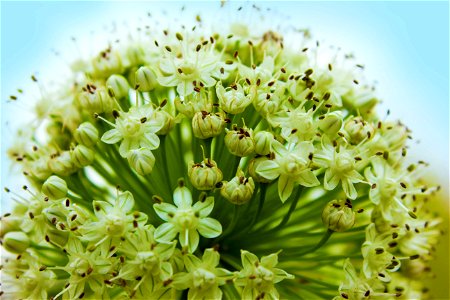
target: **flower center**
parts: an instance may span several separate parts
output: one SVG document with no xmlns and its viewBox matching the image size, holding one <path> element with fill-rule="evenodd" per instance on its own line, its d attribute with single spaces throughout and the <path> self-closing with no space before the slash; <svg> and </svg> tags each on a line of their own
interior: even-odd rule
<svg viewBox="0 0 450 300">
<path fill-rule="evenodd" d="M 196 228 L 198 222 L 198 218 L 195 215 L 195 213 L 192 208 L 188 208 L 186 209 L 178 209 L 176 213 L 174 219 L 176 222 L 176 226 L 178 226 L 178 228 L 182 230 L 187 229 L 191 229 Z"/>
<path fill-rule="evenodd" d="M 198 288 L 201 287 L 203 288 L 207 288 L 215 284 L 216 280 L 216 278 L 215 274 L 207 270 L 200 268 L 193 272 L 193 278 L 194 286 Z"/>
<path fill-rule="evenodd" d="M 115 215 L 109 215 L 108 217 L 107 215 L 106 225 L 106 229 L 107 233 L 111 236 L 118 236 L 122 235 L 125 229 L 124 219 L 120 217 Z"/>
</svg>

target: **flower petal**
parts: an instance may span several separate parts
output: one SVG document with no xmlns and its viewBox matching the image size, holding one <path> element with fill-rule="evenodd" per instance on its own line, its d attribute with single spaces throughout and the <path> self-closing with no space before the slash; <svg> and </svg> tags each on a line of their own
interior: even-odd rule
<svg viewBox="0 0 450 300">
<path fill-rule="evenodd" d="M 211 268 L 215 267 L 219 264 L 220 258 L 220 256 L 218 252 L 212 248 L 209 248 L 204 251 L 202 258 L 203 265 L 204 264 L 206 267 Z"/>
<path fill-rule="evenodd" d="M 174 240 L 178 232 L 178 231 L 173 224 L 169 223 L 162 223 L 155 231 L 155 240 L 159 242 L 170 242 Z"/>
<path fill-rule="evenodd" d="M 269 180 L 273 180 L 277 178 L 279 175 L 279 166 L 275 161 L 271 160 L 267 160 L 260 163 L 259 163 L 256 169 L 256 172 L 261 176 Z"/>
<path fill-rule="evenodd" d="M 348 198 L 349 198 L 352 200 L 357 199 L 355 198 L 359 195 L 358 194 L 354 185 L 350 180 L 350 179 L 347 178 L 342 180 L 342 187 L 344 191 Z"/>
<path fill-rule="evenodd" d="M 280 198 L 283 203 L 289 198 L 292 193 L 294 187 L 295 181 L 290 177 L 286 175 L 280 175 L 279 179 L 278 180 L 278 193 Z"/>
<path fill-rule="evenodd" d="M 222 232 L 222 227 L 219 221 L 216 220 L 211 218 L 204 218 L 200 220 L 200 221 L 197 229 L 201 235 L 207 238 L 213 238 L 219 236 Z"/>
<path fill-rule="evenodd" d="M 182 207 L 186 208 L 187 207 L 191 207 L 192 203 L 192 196 L 190 190 L 186 187 L 177 187 L 174 192 L 173 199 L 174 202 L 177 207 Z"/>
<path fill-rule="evenodd" d="M 297 182 L 302 185 L 307 187 L 311 187 L 319 185 L 320 183 L 316 176 L 315 175 L 311 170 L 304 170 L 298 175 Z"/>
<path fill-rule="evenodd" d="M 335 174 L 329 169 L 327 169 L 325 173 L 324 180 L 324 188 L 327 190 L 331 190 L 335 189 L 338 184 L 340 180 L 340 177 Z"/>
<path fill-rule="evenodd" d="M 135 202 L 133 196 L 130 191 L 126 191 L 118 195 L 116 202 L 116 204 L 123 212 L 128 213 L 134 208 Z"/>
<path fill-rule="evenodd" d="M 199 236 L 198 232 L 194 229 L 190 229 L 190 230 L 187 229 L 182 232 L 180 232 L 179 239 L 182 247 L 186 247 L 189 253 L 193 253 L 197 248 L 199 243 Z"/>
<path fill-rule="evenodd" d="M 197 257 L 195 255 L 189 254 L 185 254 L 187 255 L 183 256 L 183 259 L 186 269 L 189 273 L 193 272 L 200 267 L 201 267 L 202 263 L 202 260 L 201 260 Z"/>
<path fill-rule="evenodd" d="M 145 133 L 143 137 L 139 140 L 139 145 L 142 147 L 148 148 L 149 150 L 153 150 L 158 148 L 160 143 L 160 141 L 157 135 L 153 133 L 147 132 L 149 133 Z"/>
<path fill-rule="evenodd" d="M 210 214 L 213 209 L 214 205 L 214 197 L 207 197 L 204 201 L 200 201 L 196 202 L 193 206 L 194 211 L 196 211 L 199 215 L 202 218 L 206 217 Z"/>
<path fill-rule="evenodd" d="M 175 214 L 177 209 L 176 208 L 174 205 L 167 203 L 157 203 L 159 204 L 154 204 L 153 207 L 156 213 L 159 217 L 165 221 L 168 221 L 172 218 L 168 215 L 173 215 Z"/>
<path fill-rule="evenodd" d="M 104 133 L 101 138 L 101 141 L 108 144 L 114 144 L 120 141 L 123 137 L 121 133 L 116 129 L 114 128 Z"/>
<path fill-rule="evenodd" d="M 244 269 L 251 269 L 255 267 L 255 264 L 259 262 L 258 257 L 252 253 L 249 253 L 251 252 L 245 250 L 241 250 L 241 257 L 243 268 Z"/>
</svg>

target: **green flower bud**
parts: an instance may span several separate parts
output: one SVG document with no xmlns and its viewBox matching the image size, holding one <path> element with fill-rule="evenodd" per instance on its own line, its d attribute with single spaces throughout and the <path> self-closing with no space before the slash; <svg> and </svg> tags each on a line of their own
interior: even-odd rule
<svg viewBox="0 0 450 300">
<path fill-rule="evenodd" d="M 184 101 L 177 96 L 174 101 L 175 107 L 178 111 L 189 118 L 193 118 L 196 112 L 203 111 L 210 112 L 213 107 L 209 98 L 205 93 L 195 93 L 197 94 L 190 95 L 184 98 Z"/>
<path fill-rule="evenodd" d="M 256 133 L 254 137 L 255 145 L 255 150 L 256 154 L 261 155 L 268 155 L 271 151 L 271 145 L 274 138 L 273 134 L 267 131 L 261 131 Z"/>
<path fill-rule="evenodd" d="M 3 216 L 0 220 L 0 237 L 3 238 L 5 234 L 9 232 L 16 231 L 20 231 L 21 219 L 16 217 L 10 217 L 12 216 L 7 217 Z M 22 213 L 26 213 L 26 209 L 25 211 Z"/>
<path fill-rule="evenodd" d="M 114 74 L 109 77 L 106 82 L 106 87 L 110 88 L 113 90 L 114 94 L 117 99 L 125 98 L 129 95 L 130 86 L 126 78 L 121 75 Z"/>
<path fill-rule="evenodd" d="M 114 100 L 110 97 L 108 92 L 105 87 L 101 87 L 97 88 L 92 85 L 88 85 L 89 87 L 88 91 L 81 92 L 78 96 L 78 102 L 80 106 L 88 111 L 88 112 L 93 113 L 111 112 L 115 104 Z"/>
<path fill-rule="evenodd" d="M 40 180 L 45 180 L 50 176 L 51 176 L 53 172 L 50 168 L 49 163 L 49 159 L 46 157 L 40 157 L 40 158 L 36 160 L 31 162 L 29 168 L 29 173 L 33 176 Z"/>
<path fill-rule="evenodd" d="M 141 65 L 145 63 L 145 61 L 146 51 L 144 47 L 140 45 L 134 45 L 132 46 L 127 48 L 126 53 L 126 57 L 128 60 L 130 65 Z"/>
<path fill-rule="evenodd" d="M 260 157 L 256 157 L 251 160 L 250 161 L 248 167 L 248 171 L 251 177 L 257 182 L 264 183 L 268 183 L 272 181 L 273 180 L 269 180 L 259 175 L 256 171 L 257 168 L 260 163 L 270 159 L 266 156 L 258 156 Z"/>
<path fill-rule="evenodd" d="M 214 188 L 216 184 L 222 180 L 223 176 L 221 170 L 217 167 L 217 163 L 209 158 L 205 158 L 203 162 L 194 164 L 195 163 L 191 162 L 188 167 L 188 175 L 191 182 L 194 187 L 199 190 L 210 190 Z"/>
<path fill-rule="evenodd" d="M 64 151 L 58 155 L 53 156 L 49 161 L 48 165 L 49 165 L 50 170 L 54 173 L 61 176 L 67 176 L 78 170 L 73 162 L 71 155 L 69 151 Z"/>
<path fill-rule="evenodd" d="M 119 74 L 123 73 L 123 67 L 121 57 L 119 53 L 115 51 L 111 53 L 111 48 L 109 48 L 99 53 L 101 54 L 92 60 L 93 74 L 92 72 L 93 77 L 100 78 L 106 78 L 113 74 Z"/>
<path fill-rule="evenodd" d="M 240 84 L 235 84 L 227 91 L 220 83 L 216 87 L 216 92 L 219 102 L 221 108 L 228 113 L 233 114 L 237 114 L 243 112 L 248 105 L 252 102 L 252 98 L 250 96 L 246 96 L 242 87 Z"/>
<path fill-rule="evenodd" d="M 192 120 L 192 126 L 195 137 L 202 139 L 204 139 L 220 135 L 225 125 L 224 117 L 219 113 L 209 113 L 205 111 L 196 112 Z"/>
<path fill-rule="evenodd" d="M 324 118 L 320 119 L 319 120 L 319 128 L 326 134 L 330 136 L 333 136 L 341 129 L 343 122 L 341 114 L 338 112 L 331 112 L 324 116 Z"/>
<path fill-rule="evenodd" d="M 129 153 L 127 158 L 130 165 L 137 173 L 143 176 L 152 172 L 155 162 L 155 158 L 153 154 L 149 149 L 145 148 L 141 148 L 139 149 L 131 150 Z"/>
<path fill-rule="evenodd" d="M 350 144 L 357 144 L 361 142 L 364 138 L 368 138 L 372 137 L 374 133 L 374 129 L 372 125 L 365 121 L 360 117 L 353 117 L 355 118 L 348 119 L 344 125 L 344 129 L 348 136 Z"/>
<path fill-rule="evenodd" d="M 94 146 L 97 142 L 99 138 L 98 135 L 98 131 L 93 124 L 92 124 L 88 122 L 83 122 L 85 123 L 80 124 L 76 130 L 74 134 L 75 139 L 78 143 L 88 147 L 90 147 Z"/>
<path fill-rule="evenodd" d="M 166 135 L 174 128 L 175 124 L 175 119 L 172 115 L 167 112 L 162 110 L 159 110 L 155 112 L 155 118 L 156 118 L 160 119 L 163 124 L 164 124 L 162 128 L 158 131 L 155 133 L 158 135 Z"/>
<path fill-rule="evenodd" d="M 83 145 L 77 145 L 73 150 L 71 153 L 73 161 L 73 162 L 77 167 L 81 168 L 91 164 L 94 160 L 95 156 L 95 151 Z"/>
<path fill-rule="evenodd" d="M 29 238 L 24 232 L 20 231 L 12 231 L 14 232 L 9 232 L 4 236 L 3 241 L 3 247 L 8 251 L 15 254 L 20 254 L 24 252 L 30 245 L 30 240 Z"/>
<path fill-rule="evenodd" d="M 69 237 L 71 233 L 69 230 L 60 230 L 52 228 L 51 228 L 46 231 L 46 234 L 50 240 L 54 243 L 63 247 L 67 244 Z"/>
<path fill-rule="evenodd" d="M 139 91 L 147 92 L 152 90 L 156 88 L 158 84 L 158 83 L 156 79 L 156 75 L 153 70 L 152 70 L 148 67 L 143 66 L 138 69 L 135 74 L 135 79 L 136 83 L 139 87 Z"/>
<path fill-rule="evenodd" d="M 333 231 L 340 232 L 345 231 L 353 227 L 355 220 L 355 213 L 352 209 L 352 205 L 349 199 L 345 200 L 333 200 L 328 203 L 324 209 L 322 213 L 322 220 L 325 226 L 329 229 Z"/>
<path fill-rule="evenodd" d="M 234 155 L 241 157 L 247 156 L 254 153 L 255 143 L 252 136 L 253 136 L 251 128 L 249 131 L 247 128 L 239 128 L 239 131 L 236 127 L 234 130 L 230 130 L 226 129 L 227 133 L 224 138 L 225 144 L 229 151 Z"/>
<path fill-rule="evenodd" d="M 51 176 L 46 180 L 42 186 L 42 192 L 51 199 L 54 200 L 62 199 L 63 198 L 67 195 L 68 189 L 66 182 L 64 180 L 57 176 L 53 175 L 54 176 Z"/>
<path fill-rule="evenodd" d="M 228 182 L 224 182 L 223 186 L 221 189 L 221 195 L 232 203 L 238 205 L 244 204 L 250 200 L 253 194 L 255 186 L 254 182 L 252 177 L 246 178 L 245 179 L 244 174 L 240 169 L 236 176 Z"/>
</svg>

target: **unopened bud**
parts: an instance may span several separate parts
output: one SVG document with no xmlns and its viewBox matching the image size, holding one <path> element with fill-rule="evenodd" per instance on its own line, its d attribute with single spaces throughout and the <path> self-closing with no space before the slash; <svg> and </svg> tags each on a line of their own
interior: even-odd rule
<svg viewBox="0 0 450 300">
<path fill-rule="evenodd" d="M 272 181 L 273 180 L 269 180 L 263 177 L 256 172 L 256 170 L 260 163 L 270 159 L 266 156 L 262 156 L 254 158 L 249 162 L 248 169 L 249 173 L 252 178 L 257 182 L 264 183 L 268 183 Z"/>
<path fill-rule="evenodd" d="M 95 151 L 83 145 L 77 145 L 73 150 L 71 153 L 72 155 L 73 162 L 77 167 L 81 168 L 91 164 L 94 160 L 95 156 Z"/>
<path fill-rule="evenodd" d="M 163 124 L 162 128 L 158 131 L 155 133 L 158 135 L 166 135 L 174 128 L 175 124 L 175 120 L 173 116 L 169 113 L 165 111 L 161 110 L 159 110 L 155 112 L 155 118 L 160 119 L 162 124 Z"/>
<path fill-rule="evenodd" d="M 156 75 L 153 70 L 152 70 L 148 67 L 143 66 L 138 69 L 135 74 L 135 80 L 137 85 L 139 85 L 139 90 L 145 92 L 151 91 L 157 87 L 158 83 L 156 79 Z"/>
<path fill-rule="evenodd" d="M 108 90 L 104 87 L 99 87 L 94 90 L 88 91 L 84 91 L 79 94 L 78 99 L 79 105 L 84 109 L 91 113 L 96 113 L 111 112 L 115 104 L 113 100 L 109 95 Z"/>
<path fill-rule="evenodd" d="M 349 199 L 345 200 L 333 200 L 328 203 L 324 209 L 322 213 L 322 220 L 325 226 L 329 229 L 333 231 L 340 232 L 345 231 L 353 227 L 355 220 L 355 213 L 352 209 L 352 205 Z"/>
<path fill-rule="evenodd" d="M 54 200 L 62 199 L 63 198 L 67 195 L 68 189 L 66 182 L 58 176 L 52 175 L 46 180 L 42 186 L 42 192 L 51 199 Z"/>
<path fill-rule="evenodd" d="M 248 105 L 252 102 L 252 97 L 246 96 L 242 87 L 240 84 L 236 84 L 231 88 L 227 91 L 220 83 L 216 87 L 216 91 L 220 106 L 224 111 L 230 114 L 237 114 L 243 112 Z"/>
<path fill-rule="evenodd" d="M 141 148 L 139 149 L 131 150 L 128 155 L 127 158 L 130 165 L 138 174 L 143 176 L 152 172 L 155 162 L 155 158 L 153 154 L 149 149 L 145 148 Z"/>
<path fill-rule="evenodd" d="M 326 134 L 330 136 L 334 136 L 341 128 L 343 123 L 342 116 L 337 112 L 332 112 L 325 115 L 323 119 L 319 119 L 319 128 Z"/>
<path fill-rule="evenodd" d="M 93 74 L 92 72 L 93 77 L 106 78 L 113 74 L 119 74 L 123 73 L 123 67 L 122 63 L 121 56 L 118 52 L 114 51 L 111 52 L 111 48 L 107 50 L 103 51 L 96 57 L 92 60 Z"/>
<path fill-rule="evenodd" d="M 246 178 L 245 179 L 244 174 L 240 169 L 237 175 L 228 182 L 224 182 L 221 191 L 221 195 L 233 204 L 240 205 L 244 204 L 250 200 L 253 194 L 255 186 L 254 182 L 252 177 Z"/>
<path fill-rule="evenodd" d="M 69 151 L 63 151 L 61 154 L 50 159 L 48 164 L 50 168 L 51 171 L 56 174 L 62 176 L 67 176 L 71 174 L 77 170 L 77 169 L 73 162 L 71 155 Z"/>
<path fill-rule="evenodd" d="M 214 188 L 218 182 L 222 181 L 223 175 L 221 171 L 217 166 L 217 163 L 210 159 L 205 159 L 203 162 L 195 164 L 190 162 L 188 169 L 188 175 L 191 182 L 194 187 L 199 190 L 210 190 Z"/>
<path fill-rule="evenodd" d="M 220 135 L 225 125 L 224 119 L 222 115 L 218 113 L 209 113 L 204 111 L 196 112 L 192 120 L 192 126 L 195 137 L 202 139 L 206 139 L 212 137 Z"/>
<path fill-rule="evenodd" d="M 114 74 L 109 77 L 106 82 L 106 87 L 110 88 L 114 91 L 114 96 L 118 99 L 125 98 L 129 95 L 130 86 L 126 78 L 121 75 Z"/>
<path fill-rule="evenodd" d="M 234 130 L 226 130 L 227 132 L 224 139 L 225 144 L 229 151 L 234 155 L 241 157 L 247 156 L 254 153 L 255 143 L 252 136 L 252 131 L 245 128 L 242 128 Z"/>
<path fill-rule="evenodd" d="M 20 254 L 24 252 L 30 245 L 30 240 L 29 238 L 24 232 L 20 231 L 12 231 L 14 232 L 10 232 L 6 233 L 3 239 L 3 247 L 8 251 L 15 254 Z"/>
<path fill-rule="evenodd" d="M 267 131 L 261 131 L 256 133 L 254 137 L 255 145 L 255 150 L 256 154 L 261 155 L 266 155 L 270 153 L 271 151 L 271 145 L 274 138 L 273 134 Z"/>
<path fill-rule="evenodd" d="M 355 117 L 346 121 L 344 128 L 345 132 L 347 133 L 349 138 L 349 142 L 352 144 L 356 144 L 360 143 L 363 139 L 372 137 L 374 133 L 374 129 L 372 125 L 365 121 L 360 117 Z"/>
<path fill-rule="evenodd" d="M 93 124 L 92 124 L 88 122 L 83 122 L 85 123 L 80 124 L 76 130 L 74 134 L 75 140 L 80 144 L 90 147 L 94 146 L 97 143 L 98 139 L 98 131 Z"/>
</svg>

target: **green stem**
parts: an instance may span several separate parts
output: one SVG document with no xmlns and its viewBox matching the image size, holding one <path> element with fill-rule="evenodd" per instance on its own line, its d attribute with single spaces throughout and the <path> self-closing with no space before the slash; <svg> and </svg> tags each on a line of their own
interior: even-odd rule
<svg viewBox="0 0 450 300">
<path fill-rule="evenodd" d="M 238 220 L 239 210 L 239 205 L 234 205 L 234 210 L 232 219 L 230 223 L 224 233 L 220 236 L 219 240 L 221 240 L 230 234 L 234 229 L 236 225 Z"/>
<path fill-rule="evenodd" d="M 234 257 L 228 254 L 224 253 L 220 253 L 220 259 L 227 263 L 229 265 L 233 267 L 237 270 L 243 269 L 242 268 L 237 259 Z"/>
<path fill-rule="evenodd" d="M 209 138 L 202 140 L 202 143 L 204 147 L 205 155 L 208 159 L 209 158 L 213 159 L 212 158 L 211 148 L 212 138 Z"/>
<path fill-rule="evenodd" d="M 166 182 L 166 186 L 168 187 L 169 191 L 169 195 L 170 195 L 172 191 L 172 187 L 170 179 L 171 179 L 170 176 L 167 158 L 166 140 L 166 136 L 164 135 L 160 137 L 161 144 L 160 142 L 161 149 L 161 155 L 163 162 L 163 166 L 164 174 Z"/>
<path fill-rule="evenodd" d="M 310 249 L 305 251 L 298 254 L 298 256 L 301 256 L 312 253 L 321 248 L 329 239 L 334 232 L 333 230 L 329 229 L 327 229 L 327 230 L 317 245 Z"/>
<path fill-rule="evenodd" d="M 303 190 L 303 187 L 300 186 L 297 191 L 291 204 L 289 208 L 289 210 L 287 214 L 286 213 L 282 220 L 279 224 L 275 229 L 276 230 L 281 228 L 288 222 L 290 218 L 292 213 L 294 212 L 296 208 L 301 195 Z"/>
<path fill-rule="evenodd" d="M 265 200 L 266 196 L 267 186 L 269 184 L 265 183 L 261 183 L 260 186 L 260 197 L 258 205 L 257 211 L 252 222 L 248 228 L 247 232 L 250 232 L 255 224 L 256 224 L 258 220 L 264 205 Z"/>
</svg>

